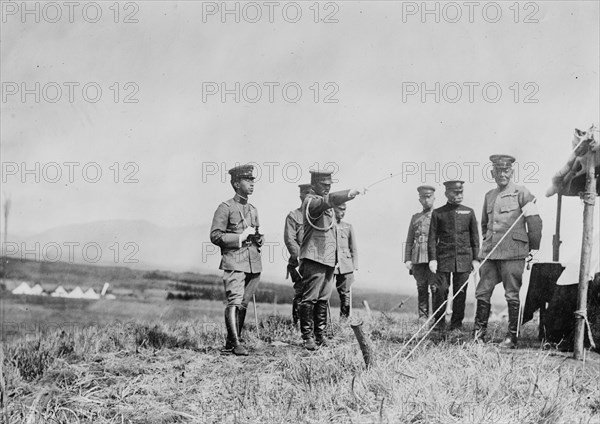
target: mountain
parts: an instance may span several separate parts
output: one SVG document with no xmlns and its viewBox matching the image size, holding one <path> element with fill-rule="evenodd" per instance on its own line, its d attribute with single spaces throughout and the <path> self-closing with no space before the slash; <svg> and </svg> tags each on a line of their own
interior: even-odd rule
<svg viewBox="0 0 600 424">
<path fill-rule="evenodd" d="M 142 220 L 106 220 L 58 227 L 27 237 L 15 238 L 7 244 L 7 256 L 33 258 L 38 260 L 105 265 L 120 265 L 136 268 L 162 268 L 176 270 L 208 269 L 211 265 L 203 266 L 202 259 L 202 250 L 207 250 L 209 227 L 204 225 L 167 228 Z M 14 252 L 11 256 L 11 248 Z"/>
</svg>

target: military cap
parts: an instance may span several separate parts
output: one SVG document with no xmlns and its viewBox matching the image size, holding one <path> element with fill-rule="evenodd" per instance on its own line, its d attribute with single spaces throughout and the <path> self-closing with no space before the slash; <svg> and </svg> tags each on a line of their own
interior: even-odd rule
<svg viewBox="0 0 600 424">
<path fill-rule="evenodd" d="M 495 168 L 508 169 L 512 168 L 512 164 L 514 163 L 516 159 L 512 156 L 503 154 L 494 154 L 496 155 L 491 155 L 489 158 L 492 163 L 493 163 L 494 167 Z"/>
<path fill-rule="evenodd" d="M 311 178 L 311 184 L 320 183 L 332 184 L 333 182 L 331 177 L 332 173 L 331 171 L 317 170 L 310 170 Z"/>
<path fill-rule="evenodd" d="M 443 183 L 446 188 L 446 190 L 458 191 L 462 192 L 463 191 L 463 187 L 464 181 L 456 180 L 451 180 Z"/>
<path fill-rule="evenodd" d="M 428 185 L 424 185 L 417 187 L 417 191 L 418 191 L 420 195 L 432 195 L 435 191 L 436 190 L 435 187 Z"/>
<path fill-rule="evenodd" d="M 228 172 L 231 176 L 232 182 L 240 179 L 247 179 L 254 180 L 255 178 L 253 174 L 253 169 L 254 169 L 253 165 L 249 164 L 240 165 L 230 169 Z"/>
<path fill-rule="evenodd" d="M 311 188 L 311 184 L 299 184 L 298 186 L 300 190 L 300 193 L 305 193 L 309 192 Z"/>
</svg>

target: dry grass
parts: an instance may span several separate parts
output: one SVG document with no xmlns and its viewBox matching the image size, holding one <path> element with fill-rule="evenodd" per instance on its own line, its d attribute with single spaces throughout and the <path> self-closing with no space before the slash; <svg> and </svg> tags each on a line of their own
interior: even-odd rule
<svg viewBox="0 0 600 424">
<path fill-rule="evenodd" d="M 577 362 L 558 352 L 539 350 L 532 325 L 526 327 L 530 348 L 513 351 L 500 351 L 494 344 L 478 345 L 469 343 L 469 331 L 452 340 L 431 335 L 406 362 L 403 354 L 391 364 L 387 362 L 418 327 L 410 316 L 376 313 L 365 324 L 378 353 L 376 364 L 367 371 L 351 329 L 347 326 L 334 326 L 334 337 L 327 346 L 312 354 L 302 349 L 298 333 L 287 318 L 273 316 L 262 319 L 258 333 L 249 316 L 249 329 L 244 336 L 252 354 L 247 358 L 220 354 L 224 336 L 221 325 L 196 321 L 181 321 L 176 323 L 142 322 L 113 325 L 107 328 L 92 327 L 78 333 L 52 332 L 37 335 L 33 340 L 17 339 L 5 346 L 4 377 L 7 385 L 9 423 L 347 423 L 600 423 L 600 361 L 597 354 L 590 354 L 585 362 Z"/>
</svg>

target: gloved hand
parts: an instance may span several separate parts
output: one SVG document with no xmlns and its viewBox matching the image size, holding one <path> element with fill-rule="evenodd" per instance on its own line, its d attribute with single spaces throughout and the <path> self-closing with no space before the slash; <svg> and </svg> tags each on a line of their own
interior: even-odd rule
<svg viewBox="0 0 600 424">
<path fill-rule="evenodd" d="M 532 249 L 529 253 L 526 259 L 527 264 L 528 263 L 532 262 L 532 261 L 534 257 L 538 252 L 538 250 Z"/>
<path fill-rule="evenodd" d="M 477 260 L 473 260 L 472 263 L 473 270 L 477 270 L 479 268 L 480 264 L 481 263 Z"/>
<path fill-rule="evenodd" d="M 255 233 L 255 231 L 254 227 L 248 226 L 250 227 L 245 228 L 242 234 L 240 234 L 240 242 L 242 242 L 246 241 L 247 237 L 250 235 Z"/>
<path fill-rule="evenodd" d="M 356 196 L 361 194 L 361 191 L 357 189 L 350 189 L 348 195 L 348 197 L 352 198 L 356 197 Z"/>
<path fill-rule="evenodd" d="M 410 271 L 411 269 L 412 271 L 413 265 L 412 261 L 406 261 L 405 264 L 406 268 Z"/>
<path fill-rule="evenodd" d="M 429 268 L 432 273 L 437 273 L 438 264 L 437 260 L 431 260 L 433 261 L 429 261 Z"/>
</svg>

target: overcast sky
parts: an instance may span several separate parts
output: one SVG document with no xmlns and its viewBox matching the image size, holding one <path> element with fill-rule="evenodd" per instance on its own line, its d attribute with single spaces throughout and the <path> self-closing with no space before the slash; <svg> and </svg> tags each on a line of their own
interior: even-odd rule
<svg viewBox="0 0 600 424">
<path fill-rule="evenodd" d="M 574 128 L 586 129 L 599 120 L 599 3 L 595 1 L 509 2 L 475 2 L 471 9 L 463 3 L 426 3 L 432 12 L 423 15 L 422 2 L 274 2 L 271 10 L 265 3 L 227 3 L 233 13 L 223 14 L 222 2 L 151 2 L 120 3 L 118 10 L 111 2 L 81 3 L 71 11 L 62 2 L 53 7 L 28 3 L 33 12 L 23 14 L 22 3 L 2 2 L 2 80 L 1 129 L 3 173 L 2 194 L 12 196 L 11 227 L 15 233 L 31 234 L 61 225 L 111 219 L 143 219 L 164 226 L 209 224 L 217 205 L 233 195 L 225 171 L 237 163 L 255 162 L 261 174 L 251 201 L 258 208 L 263 232 L 281 235 L 286 212 L 298 206 L 296 184 L 309 181 L 308 168 L 330 164 L 339 189 L 366 186 L 392 174 L 404 173 L 374 186 L 367 195 L 348 204 L 347 221 L 354 224 L 362 255 L 359 278 L 376 287 L 392 285 L 401 263 L 402 245 L 411 215 L 420 209 L 415 188 L 422 183 L 437 185 L 457 177 L 467 181 L 464 204 L 475 209 L 479 218 L 485 192 L 494 187 L 487 168 L 489 154 L 506 153 L 518 158 L 517 183 L 526 185 L 535 195 L 545 224 L 542 257 L 550 259 L 556 199 L 543 196 L 554 173 L 567 161 Z M 582 203 L 576 198 L 564 202 L 565 250 L 576 251 L 580 248 Z M 442 190 L 437 193 L 437 207 L 446 202 Z M 22 175 L 23 165 L 34 172 Z M 103 175 L 93 184 L 98 169 Z"/>
</svg>

